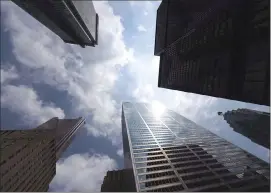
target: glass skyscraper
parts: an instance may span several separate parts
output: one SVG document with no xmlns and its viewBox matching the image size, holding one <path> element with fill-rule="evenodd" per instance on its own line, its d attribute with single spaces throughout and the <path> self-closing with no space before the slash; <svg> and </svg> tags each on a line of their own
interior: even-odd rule
<svg viewBox="0 0 271 193">
<path fill-rule="evenodd" d="M 170 110 L 165 109 L 163 113 L 159 115 L 161 109 L 157 108 L 149 104 L 124 102 L 122 108 L 122 125 L 124 156 L 125 167 L 133 169 L 136 187 L 137 191 L 270 191 L 270 171 L 269 164 L 248 153 L 193 122 L 178 114 Z"/>
</svg>

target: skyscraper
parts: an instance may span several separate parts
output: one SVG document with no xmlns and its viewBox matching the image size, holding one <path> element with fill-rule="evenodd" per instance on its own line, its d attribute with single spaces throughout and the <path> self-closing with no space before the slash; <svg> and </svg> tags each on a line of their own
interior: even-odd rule
<svg viewBox="0 0 271 193">
<path fill-rule="evenodd" d="M 155 44 L 154 54 L 160 57 L 160 62 L 158 82 L 159 87 L 234 100 L 259 104 L 264 105 L 270 105 L 270 61 L 269 54 L 270 22 L 269 5 L 270 1 L 266 0 L 229 0 L 217 1 L 213 0 L 201 1 L 185 1 L 163 0 L 158 8 L 157 13 Z"/>
<path fill-rule="evenodd" d="M 137 191 L 239 191 L 270 191 L 270 171 L 269 164 L 248 153 L 193 122 L 174 112 L 166 109 L 162 113 L 162 108 L 157 108 L 151 105 L 143 103 L 134 103 L 124 102 L 122 108 L 122 115 L 123 143 L 125 167 L 133 169 L 134 177 Z"/>
<path fill-rule="evenodd" d="M 34 129 L 26 130 L 1 130 L 0 133 L 0 175 L 0 191 L 18 191 L 22 192 L 26 191 L 34 192 L 39 191 L 44 192 L 49 189 L 49 184 L 55 175 L 56 171 L 56 163 L 60 156 L 74 137 L 76 132 L 84 122 L 84 118 L 72 119 L 63 119 L 53 118 Z"/>
<path fill-rule="evenodd" d="M 238 110 L 227 111 L 226 113 L 222 114 L 224 118 L 228 123 L 234 130 L 236 132 L 240 133 L 254 142 L 260 145 L 270 149 L 270 113 L 263 112 L 247 109 L 236 109 Z"/>
<path fill-rule="evenodd" d="M 129 169 L 116 170 L 112 171 L 108 171 L 104 179 L 103 183 L 101 187 L 101 192 L 134 192 L 136 191 L 134 177 L 133 173 L 133 169 Z"/>
<path fill-rule="evenodd" d="M 85 1 L 69 0 L 56 1 L 52 0 L 41 1 L 33 0 L 11 0 L 16 4 L 52 31 L 61 38 L 64 42 L 73 44 L 77 44 L 83 47 L 88 46 L 93 46 L 97 45 L 98 41 L 98 27 L 99 19 L 98 15 L 95 11 L 92 0 Z"/>
</svg>

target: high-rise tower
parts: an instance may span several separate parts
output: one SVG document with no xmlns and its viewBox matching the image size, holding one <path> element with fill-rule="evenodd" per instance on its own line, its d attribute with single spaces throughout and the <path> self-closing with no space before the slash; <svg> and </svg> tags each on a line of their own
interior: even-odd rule
<svg viewBox="0 0 271 193">
<path fill-rule="evenodd" d="M 159 87 L 234 100 L 259 104 L 264 105 L 270 105 L 270 46 L 269 42 L 270 38 L 270 0 L 224 0 L 222 1 L 210 0 L 199 1 L 195 0 L 184 1 L 168 0 L 163 0 L 158 8 L 157 13 L 155 44 L 154 54 L 160 57 L 160 62 L 158 82 Z"/>
<path fill-rule="evenodd" d="M 134 177 L 137 191 L 238 191 L 270 191 L 270 173 L 269 164 L 248 153 L 193 122 L 170 110 L 165 110 L 161 114 L 160 110 L 148 104 L 142 103 L 134 103 L 124 102 L 122 108 L 122 115 L 123 143 L 125 166 L 133 169 Z"/>
<path fill-rule="evenodd" d="M 234 130 L 234 131 L 239 133 L 247 137 L 254 142 L 260 145 L 270 149 L 270 113 L 263 112 L 247 109 L 236 109 L 238 110 L 227 111 L 226 113 L 222 114 L 224 118 L 227 122 Z"/>
<path fill-rule="evenodd" d="M 57 161 L 68 146 L 75 135 L 77 130 L 81 127 L 84 122 L 84 118 L 72 119 L 63 119 L 53 118 L 34 129 L 26 130 L 0 130 L 0 137 L 0 192 L 6 191 L 33 192 L 39 191 L 44 192 L 48 190 L 51 181 L 55 175 L 56 171 L 56 163 Z"/>
<path fill-rule="evenodd" d="M 127 168 L 129 169 L 125 169 L 113 171 L 108 171 L 104 179 L 103 183 L 101 187 L 101 192 L 134 192 L 136 191 L 134 177 L 132 168 Z"/>
<path fill-rule="evenodd" d="M 95 10 L 92 0 L 85 1 L 69 0 L 60 0 L 56 1 L 52 0 L 41 1 L 33 0 L 11 0 L 16 4 L 40 22 L 52 31 L 61 38 L 64 42 L 73 44 L 77 44 L 83 47 L 88 46 L 94 46 L 98 44 L 98 29 L 99 19 L 98 15 Z"/>
</svg>

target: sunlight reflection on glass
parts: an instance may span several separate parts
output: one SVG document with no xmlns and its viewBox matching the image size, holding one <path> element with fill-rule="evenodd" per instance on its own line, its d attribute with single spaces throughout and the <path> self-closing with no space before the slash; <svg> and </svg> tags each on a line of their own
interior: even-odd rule
<svg viewBox="0 0 271 193">
<path fill-rule="evenodd" d="M 162 114 L 163 114 L 165 110 L 165 106 L 161 103 L 158 101 L 154 100 L 152 103 L 152 110 L 153 114 L 156 118 L 160 118 Z"/>
</svg>

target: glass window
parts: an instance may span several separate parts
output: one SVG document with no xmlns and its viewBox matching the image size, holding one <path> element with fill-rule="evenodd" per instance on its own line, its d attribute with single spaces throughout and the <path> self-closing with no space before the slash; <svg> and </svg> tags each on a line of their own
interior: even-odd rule
<svg viewBox="0 0 271 193">
<path fill-rule="evenodd" d="M 141 181 L 146 180 L 146 175 L 138 175 L 138 180 Z"/>
<path fill-rule="evenodd" d="M 145 173 L 146 173 L 147 169 L 148 168 L 141 168 L 143 169 L 138 169 L 136 170 L 138 174 Z"/>
</svg>

